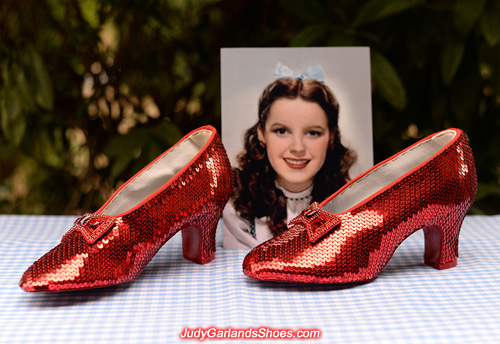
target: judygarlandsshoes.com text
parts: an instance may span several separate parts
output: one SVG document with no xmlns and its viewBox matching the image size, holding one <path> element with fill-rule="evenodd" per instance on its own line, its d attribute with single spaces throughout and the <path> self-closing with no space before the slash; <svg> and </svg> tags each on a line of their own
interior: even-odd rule
<svg viewBox="0 0 500 344">
<path fill-rule="evenodd" d="M 240 329 L 230 328 L 220 329 L 216 327 L 209 327 L 207 328 L 184 328 L 179 335 L 180 339 L 191 340 L 199 340 L 199 341 L 215 339 L 316 339 L 321 337 L 321 330 L 317 329 L 300 329 L 296 330 L 290 329 L 272 329 L 267 327 Z"/>
</svg>

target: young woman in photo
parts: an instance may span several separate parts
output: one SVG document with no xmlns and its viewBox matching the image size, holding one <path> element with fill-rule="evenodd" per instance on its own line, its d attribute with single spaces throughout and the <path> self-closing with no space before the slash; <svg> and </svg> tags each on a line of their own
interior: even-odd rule
<svg viewBox="0 0 500 344">
<path fill-rule="evenodd" d="M 323 83 L 317 80 L 288 77 L 278 79 L 266 87 L 259 101 L 258 122 L 244 133 L 244 151 L 238 155 L 239 166 L 234 170 L 235 184 L 233 196 L 223 212 L 224 234 L 224 248 L 251 248 L 283 231 L 287 228 L 287 222 L 296 216 L 313 201 L 320 202 L 350 180 L 348 172 L 355 159 L 355 154 L 341 143 L 341 137 L 338 125 L 339 104 L 330 89 Z"/>
</svg>

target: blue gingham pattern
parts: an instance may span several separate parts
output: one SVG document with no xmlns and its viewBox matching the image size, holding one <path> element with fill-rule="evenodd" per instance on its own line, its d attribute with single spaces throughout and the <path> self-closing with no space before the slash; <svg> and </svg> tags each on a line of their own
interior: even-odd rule
<svg viewBox="0 0 500 344">
<path fill-rule="evenodd" d="M 0 215 L 0 343 L 196 343 L 196 340 L 182 340 L 178 337 L 185 327 L 192 329 L 210 327 L 243 329 L 265 327 L 273 329 L 321 329 L 321 339 L 291 341 L 300 343 L 499 343 L 500 336 L 500 216 L 467 216 L 461 231 L 458 264 L 454 269 L 438 271 L 423 264 L 423 234 L 420 230 L 404 242 L 378 278 L 371 282 L 352 286 L 264 283 L 247 278 L 241 271 L 241 263 L 248 250 L 223 250 L 219 235 L 215 261 L 202 266 L 183 259 L 180 233 L 164 246 L 140 276 L 131 283 L 107 288 L 65 293 L 25 293 L 18 286 L 19 278 L 32 262 L 54 247 L 76 218 L 68 216 L 30 216 Z M 262 340 L 204 340 L 209 343 L 282 343 L 286 341 L 266 339 Z"/>
</svg>

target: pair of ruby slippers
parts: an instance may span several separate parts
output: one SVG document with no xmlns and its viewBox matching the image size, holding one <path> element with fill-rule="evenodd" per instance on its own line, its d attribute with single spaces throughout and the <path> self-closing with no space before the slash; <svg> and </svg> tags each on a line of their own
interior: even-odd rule
<svg viewBox="0 0 500 344">
<path fill-rule="evenodd" d="M 458 254 L 458 240 L 461 224 L 476 195 L 477 183 L 475 167 L 471 149 L 464 133 L 457 129 L 449 129 L 430 136 L 377 165 L 349 183 L 320 204 L 314 203 L 289 223 L 289 229 L 250 251 L 243 262 L 243 270 L 246 275 L 261 280 L 313 283 L 344 283 L 368 281 L 375 278 L 386 265 L 399 245 L 414 232 L 423 227 L 425 235 L 425 263 L 439 269 L 451 268 L 456 265 Z M 99 210 L 76 220 L 73 227 L 63 236 L 61 243 L 33 264 L 22 276 L 20 287 L 26 291 L 64 291 L 102 287 L 125 283 L 137 277 L 162 246 L 177 232 L 182 231 L 183 256 L 202 265 L 214 259 L 216 227 L 222 211 L 232 192 L 233 184 L 231 167 L 221 140 L 213 127 L 205 126 L 190 133 L 119 188 Z"/>
</svg>

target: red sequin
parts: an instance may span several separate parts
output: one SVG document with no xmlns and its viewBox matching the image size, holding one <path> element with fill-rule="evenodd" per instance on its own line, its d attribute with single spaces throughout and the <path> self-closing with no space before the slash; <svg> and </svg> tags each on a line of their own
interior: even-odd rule
<svg viewBox="0 0 500 344">
<path fill-rule="evenodd" d="M 61 243 L 34 263 L 23 275 L 19 285 L 23 290 L 33 292 L 46 291 L 50 292 L 94 288 L 114 285 L 130 281 L 137 277 L 158 251 L 173 235 L 182 229 L 184 258 L 203 264 L 214 259 L 216 226 L 225 205 L 231 194 L 233 185 L 231 167 L 224 148 L 214 127 L 207 126 L 194 130 L 161 156 L 178 149 L 179 143 L 192 138 L 201 132 L 210 137 L 200 151 L 192 160 L 142 202 L 128 211 L 115 216 L 99 214 L 105 206 L 110 204 L 124 188 L 123 186 L 115 193 L 105 205 L 94 214 L 87 214 L 77 220 L 74 225 L 63 237 Z M 148 170 L 156 162 L 152 162 L 129 181 L 125 185 Z"/>
<path fill-rule="evenodd" d="M 250 277 L 261 280 L 309 283 L 346 283 L 368 281 L 378 276 L 400 244 L 415 231 L 424 228 L 425 238 L 425 263 L 438 269 L 450 268 L 456 265 L 458 254 L 458 240 L 461 224 L 476 195 L 477 189 L 477 178 L 472 152 L 465 134 L 456 128 L 429 137 L 381 163 L 352 181 L 319 205 L 314 203 L 291 222 L 288 230 L 258 246 L 248 253 L 243 263 L 243 272 Z M 402 161 L 414 148 L 435 138 L 449 133 L 454 134 L 453 138 L 438 151 L 385 187 L 380 188 L 345 211 L 334 214 L 324 210 L 332 206 L 329 202 L 336 202 L 342 197 L 356 196 L 360 184 L 367 187 L 378 182 L 382 175 L 381 170 L 393 165 L 396 160 Z"/>
</svg>

